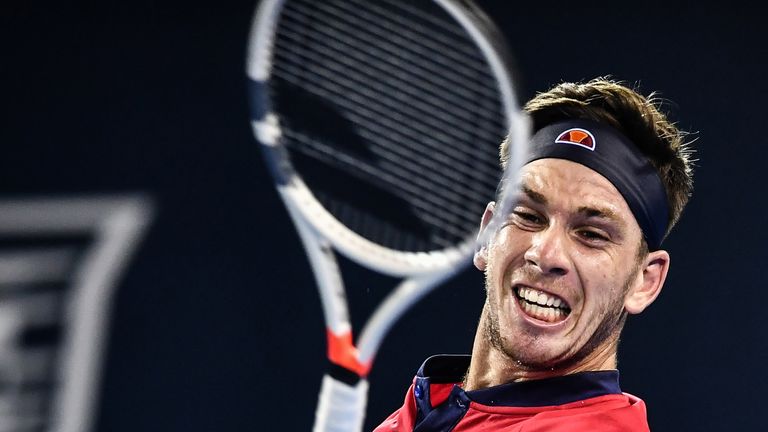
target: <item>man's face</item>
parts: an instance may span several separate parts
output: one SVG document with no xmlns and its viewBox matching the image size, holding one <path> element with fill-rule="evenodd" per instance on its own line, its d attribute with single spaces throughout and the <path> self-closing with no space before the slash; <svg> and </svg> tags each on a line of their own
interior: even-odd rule
<svg viewBox="0 0 768 432">
<path fill-rule="evenodd" d="M 642 284 L 641 231 L 627 204 L 616 188 L 605 178 L 583 165 L 561 159 L 542 159 L 526 165 L 523 170 L 523 180 L 517 203 L 486 249 L 478 253 L 474 263 L 486 273 L 487 302 L 485 335 L 491 344 L 523 367 L 534 369 L 563 367 L 583 360 L 596 352 L 602 351 L 616 342 L 625 316 L 624 307 L 628 292 Z"/>
</svg>

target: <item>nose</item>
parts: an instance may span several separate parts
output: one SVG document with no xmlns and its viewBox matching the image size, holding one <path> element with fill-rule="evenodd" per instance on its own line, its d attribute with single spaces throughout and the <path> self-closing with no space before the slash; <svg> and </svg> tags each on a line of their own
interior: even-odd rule
<svg viewBox="0 0 768 432">
<path fill-rule="evenodd" d="M 555 226 L 551 225 L 535 233 L 532 237 L 530 246 L 524 255 L 525 260 L 528 264 L 538 268 L 545 275 L 563 276 L 567 274 L 570 268 L 566 246 L 565 234 L 563 233 Z"/>
</svg>

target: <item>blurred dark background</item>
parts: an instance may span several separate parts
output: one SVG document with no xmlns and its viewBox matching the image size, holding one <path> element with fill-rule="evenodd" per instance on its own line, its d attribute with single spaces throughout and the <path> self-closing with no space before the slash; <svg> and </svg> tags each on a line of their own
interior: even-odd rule
<svg viewBox="0 0 768 432">
<path fill-rule="evenodd" d="M 0 193 L 3 197 L 84 195 L 119 192 L 147 192 L 156 199 L 157 217 L 113 298 L 110 337 L 95 424 L 98 431 L 177 431 L 310 430 L 324 362 L 324 329 L 318 295 L 300 244 L 263 166 L 249 126 L 244 61 L 254 1 L 137 1 L 129 2 L 22 2 L 0 5 Z M 644 93 L 659 90 L 673 119 L 683 128 L 698 133 L 698 166 L 695 195 L 678 227 L 666 244 L 673 257 L 672 271 L 660 299 L 642 315 L 630 319 L 619 351 L 623 389 L 646 399 L 652 430 L 755 430 L 763 428 L 760 397 L 768 388 L 765 310 L 761 294 L 768 280 L 765 270 L 768 210 L 763 199 L 766 158 L 763 105 L 768 94 L 766 32 L 762 15 L 732 2 L 709 6 L 695 2 L 578 4 L 566 1 L 510 2 L 485 0 L 480 3 L 500 25 L 516 54 L 523 82 L 523 100 L 557 83 L 608 75 L 637 84 Z M 411 310 L 385 341 L 372 372 L 369 429 L 400 405 L 413 374 L 426 356 L 441 352 L 469 352 L 483 296 L 480 274 L 469 270 Z M 363 311 L 381 297 L 380 288 L 357 272 L 347 282 L 362 289 L 353 299 Z"/>
</svg>

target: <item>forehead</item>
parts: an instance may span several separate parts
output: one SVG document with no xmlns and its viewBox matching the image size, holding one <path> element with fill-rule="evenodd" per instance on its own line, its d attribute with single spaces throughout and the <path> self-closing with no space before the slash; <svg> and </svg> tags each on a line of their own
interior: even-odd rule
<svg viewBox="0 0 768 432">
<path fill-rule="evenodd" d="M 583 165 L 568 160 L 547 158 L 534 161 L 524 166 L 522 170 L 522 188 L 540 195 L 551 206 L 562 207 L 562 210 L 574 211 L 585 208 L 591 208 L 608 211 L 620 217 L 637 224 L 631 210 L 621 194 L 613 184 L 597 172 Z"/>
</svg>

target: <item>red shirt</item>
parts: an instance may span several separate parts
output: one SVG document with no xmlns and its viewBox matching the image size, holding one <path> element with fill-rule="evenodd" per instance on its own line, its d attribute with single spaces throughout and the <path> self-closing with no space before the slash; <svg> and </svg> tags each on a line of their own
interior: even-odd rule
<svg viewBox="0 0 768 432">
<path fill-rule="evenodd" d="M 404 405 L 384 421 L 374 432 L 412 431 L 417 432 L 440 431 L 464 432 L 517 431 L 533 432 L 540 431 L 556 432 L 603 431 L 649 431 L 644 401 L 620 391 L 618 370 L 587 372 L 552 378 L 505 384 L 479 390 L 465 391 L 458 385 L 469 365 L 469 356 L 435 356 L 427 360 L 420 369 L 406 395 Z"/>
</svg>

